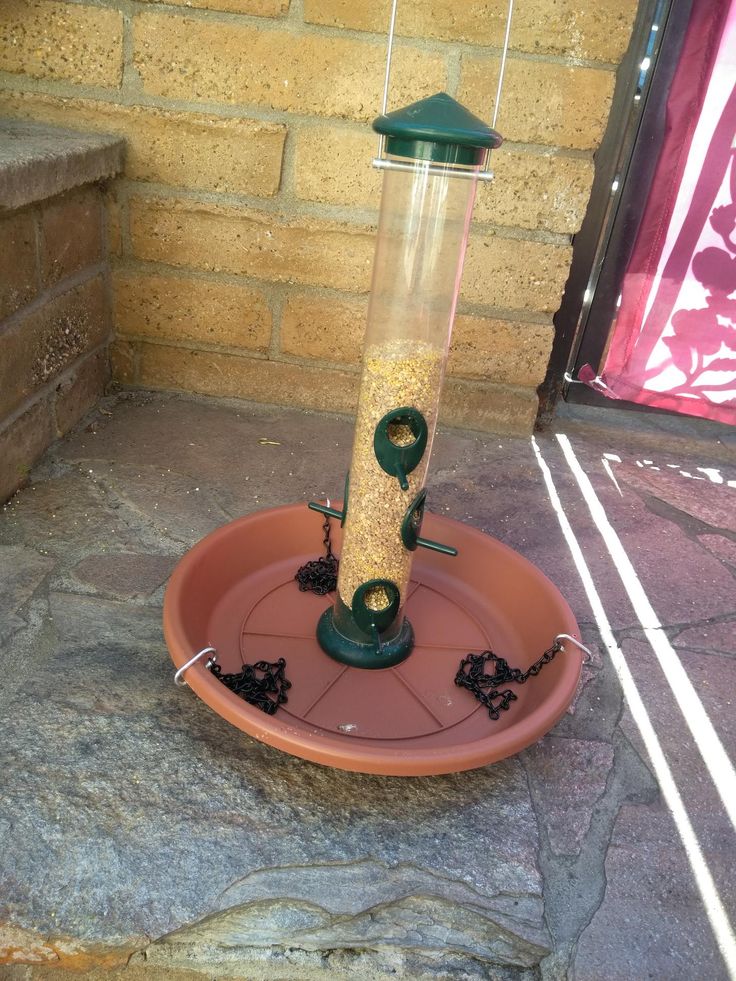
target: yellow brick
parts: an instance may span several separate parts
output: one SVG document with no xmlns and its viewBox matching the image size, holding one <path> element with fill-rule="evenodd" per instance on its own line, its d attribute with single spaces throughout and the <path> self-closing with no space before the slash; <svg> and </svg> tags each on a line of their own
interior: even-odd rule
<svg viewBox="0 0 736 981">
<path fill-rule="evenodd" d="M 381 174 L 370 165 L 376 151 L 376 139 L 367 126 L 364 132 L 348 130 L 342 127 L 321 125 L 302 129 L 296 136 L 296 193 L 299 198 L 325 203 L 351 205 L 363 208 L 378 208 L 381 182 Z"/>
<path fill-rule="evenodd" d="M 183 6 L 191 8 L 202 8 L 257 16 L 276 17 L 283 15 L 288 11 L 289 0 L 142 0 L 151 3 L 164 2 L 172 5 Z"/>
<path fill-rule="evenodd" d="M 593 177 L 592 160 L 560 156 L 552 153 L 538 154 L 502 148 L 493 155 L 492 168 L 497 176 L 494 182 L 480 185 L 474 215 L 476 221 L 509 226 L 569 233 L 577 231 L 584 217 Z M 299 198 L 318 202 L 376 209 L 379 203 L 381 180 L 380 173 L 369 165 L 375 153 L 375 140 L 369 132 L 362 133 L 326 124 L 302 129 L 296 136 L 296 193 Z"/>
<path fill-rule="evenodd" d="M 517 50 L 618 63 L 626 49 L 637 6 L 636 0 L 608 0 L 604 3 L 593 4 L 583 0 L 531 0 L 516 5 L 512 23 L 511 48 Z M 497 46 L 502 45 L 508 0 L 402 0 L 398 7 L 396 32 L 400 35 L 466 41 L 473 43 Z M 305 20 L 316 24 L 384 33 L 389 23 L 390 0 L 376 0 L 370 3 L 357 3 L 353 0 L 304 0 Z"/>
<path fill-rule="evenodd" d="M 495 319 L 458 315 L 454 327 L 448 369 L 453 376 L 479 379 L 521 386 L 537 386 L 543 380 L 549 358 L 554 332 L 552 325 L 514 323 Z"/>
<path fill-rule="evenodd" d="M 86 267 L 97 263 L 103 258 L 102 225 L 102 194 L 97 186 L 92 185 L 74 190 L 43 205 L 40 221 L 41 231 L 41 245 L 40 254 L 42 278 L 45 284 L 52 284 Z"/>
<path fill-rule="evenodd" d="M 252 276 L 270 281 L 303 283 L 361 292 L 368 291 L 375 236 L 370 231 L 346 225 L 305 219 L 289 221 L 281 216 L 182 201 L 134 198 L 130 204 L 131 239 L 134 255 L 145 260 Z"/>
<path fill-rule="evenodd" d="M 505 0 L 402 0 L 397 7 L 397 34 L 406 36 L 468 41 L 472 43 L 499 45 L 502 41 L 507 5 Z M 391 0 L 379 0 L 359 3 L 354 0 L 304 0 L 304 20 L 315 24 L 382 33 L 387 32 L 390 16 Z"/>
<path fill-rule="evenodd" d="M 0 503 L 4 502 L 20 487 L 27 483 L 29 471 L 38 458 L 55 437 L 55 429 L 53 421 L 51 401 L 47 398 L 35 403 L 19 418 L 6 428 L 0 427 Z"/>
<path fill-rule="evenodd" d="M 282 352 L 300 357 L 320 359 L 333 362 L 356 363 L 360 361 L 366 320 L 367 302 L 362 297 L 348 298 L 321 297 L 308 294 L 292 293 L 288 298 L 283 312 L 280 335 Z"/>
<path fill-rule="evenodd" d="M 65 434 L 77 424 L 94 406 L 105 393 L 105 389 L 110 377 L 110 365 L 107 349 L 100 349 L 75 368 L 73 372 L 56 387 L 55 412 L 57 431 L 60 436 Z"/>
<path fill-rule="evenodd" d="M 513 151 L 502 147 L 492 155 L 491 168 L 495 175 L 494 181 L 479 186 L 474 215 L 476 221 L 530 229 L 541 229 L 565 233 L 574 233 L 579 229 L 585 214 L 592 184 L 594 170 L 592 160 L 547 154 L 543 155 Z"/>
<path fill-rule="evenodd" d="M 224 397 L 235 397 L 275 404 L 287 404 L 332 411 L 353 411 L 357 400 L 359 374 L 290 363 L 255 359 L 229 354 L 143 343 L 141 347 L 141 372 L 139 384 L 151 388 L 180 390 Z"/>
<path fill-rule="evenodd" d="M 471 237 L 466 257 L 463 276 L 462 295 L 469 301 L 507 309 L 521 309 L 553 312 L 557 310 L 569 271 L 572 248 L 530 241 L 507 239 L 494 236 L 484 236 L 477 233 Z"/>
<path fill-rule="evenodd" d="M 106 307 L 106 291 L 101 277 L 96 277 L 46 302 L 23 317 L 13 328 L 0 333 L 0 419 L 18 406 L 34 392 L 65 370 L 84 353 L 97 347 L 109 333 L 109 316 Z"/>
<path fill-rule="evenodd" d="M 553 326 L 510 322 L 489 318 L 458 315 L 455 321 L 448 368 L 453 376 L 535 387 L 543 378 L 550 352 L 553 334 Z M 355 364 L 360 363 L 368 303 L 362 298 L 335 298 L 296 293 L 289 296 L 284 310 L 281 328 L 281 350 L 286 354 L 326 361 Z"/>
<path fill-rule="evenodd" d="M 288 404 L 321 410 L 355 412 L 360 373 L 299 364 L 252 359 L 235 355 L 141 343 L 141 374 L 137 383 L 147 388 L 193 392 L 224 397 L 235 397 L 275 404 Z M 481 431 L 528 436 L 532 429 L 537 409 L 536 393 L 533 389 L 478 384 L 450 377 L 444 387 L 439 419 L 446 425 L 461 426 Z"/>
<path fill-rule="evenodd" d="M 607 0 L 601 3 L 591 3 L 587 0 L 534 0 L 516 5 L 512 26 L 513 46 L 523 51 L 614 63 L 618 63 L 626 51 L 638 5 L 637 0 Z"/>
<path fill-rule="evenodd" d="M 123 55 L 123 17 L 120 11 L 51 0 L 5 0 L 0 5 L 0 70 L 42 78 L 65 80 L 92 85 L 118 87 L 122 79 Z"/>
<path fill-rule="evenodd" d="M 527 436 L 532 432 L 538 409 L 538 399 L 534 389 L 489 385 L 481 385 L 449 377 L 443 388 L 439 414 L 440 422 L 446 425 L 506 435 Z"/>
<path fill-rule="evenodd" d="M 112 380 L 117 383 L 125 385 L 134 384 L 136 380 L 136 372 L 135 367 L 138 344 L 127 340 L 117 339 L 110 346 L 110 357 Z"/>
<path fill-rule="evenodd" d="M 38 289 L 35 216 L 32 211 L 26 210 L 0 218 L 0 309 L 0 321 L 31 301 Z"/>
<path fill-rule="evenodd" d="M 114 275 L 114 316 L 116 330 L 121 334 L 156 340 L 182 342 L 191 341 L 263 351 L 268 348 L 271 331 L 271 314 L 263 292 L 239 285 L 182 276 L 151 274 L 121 269 Z"/>
<path fill-rule="evenodd" d="M 584 149 L 596 148 L 601 140 L 608 116 L 615 80 L 614 74 L 608 70 L 565 66 L 558 64 L 514 59 L 508 61 L 497 128 L 507 140 Z M 463 59 L 460 100 L 473 111 L 486 118 L 492 114 L 490 91 L 498 71 L 498 59 L 469 56 Z"/>
<path fill-rule="evenodd" d="M 275 194 L 279 187 L 286 126 L 246 119 L 223 118 L 196 113 L 187 113 L 117 105 L 92 100 L 70 99 L 26 93 L 0 93 L 0 110 L 3 114 L 121 135 L 127 142 L 125 174 L 132 179 L 207 190 L 268 196 Z"/>
<path fill-rule="evenodd" d="M 286 31 L 265 30 L 229 22 L 195 20 L 171 14 L 145 12 L 134 18 L 135 62 L 147 93 L 180 99 L 262 105 L 279 110 L 366 119 L 373 118 L 380 103 L 385 55 L 385 44 L 335 36 L 295 35 Z M 397 103 L 414 100 L 444 88 L 446 77 L 443 57 L 399 45 L 392 76 L 392 94 Z"/>
</svg>

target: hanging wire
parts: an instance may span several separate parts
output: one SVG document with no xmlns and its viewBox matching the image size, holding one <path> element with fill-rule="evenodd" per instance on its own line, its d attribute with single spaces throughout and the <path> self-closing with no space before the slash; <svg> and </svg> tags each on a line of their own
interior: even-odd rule
<svg viewBox="0 0 736 981">
<path fill-rule="evenodd" d="M 504 41 L 497 88 L 493 117 L 491 127 L 495 129 L 498 116 L 506 66 L 514 4 L 514 0 L 509 0 Z"/>
<path fill-rule="evenodd" d="M 382 103 L 382 114 L 386 114 L 388 102 L 388 95 L 390 79 L 390 72 L 396 17 L 398 4 L 398 0 L 393 0 L 389 28 L 387 47 L 387 56 L 384 87 Z"/>
<path fill-rule="evenodd" d="M 495 128 L 499 112 L 500 102 L 506 67 L 512 19 L 515 0 L 509 0 L 502 53 L 491 128 Z M 392 0 L 392 4 L 387 42 L 386 66 L 381 111 L 382 116 L 387 113 L 392 58 L 398 0 Z M 376 169 L 414 170 L 414 166 L 384 159 L 385 135 L 379 133 L 377 157 L 371 162 Z M 463 176 L 487 181 L 493 179 L 493 173 L 487 169 L 491 151 L 487 150 L 481 172 L 469 172 L 457 171 L 455 176 Z M 431 173 L 434 168 L 430 165 L 428 168 Z"/>
<path fill-rule="evenodd" d="M 398 3 L 398 0 L 393 0 L 390 19 L 387 46 L 387 51 L 385 75 L 384 86 L 381 110 L 381 114 L 385 115 L 387 111 L 393 44 Z M 382 157 L 383 153 L 384 139 L 384 134 L 379 134 L 378 158 Z"/>
</svg>

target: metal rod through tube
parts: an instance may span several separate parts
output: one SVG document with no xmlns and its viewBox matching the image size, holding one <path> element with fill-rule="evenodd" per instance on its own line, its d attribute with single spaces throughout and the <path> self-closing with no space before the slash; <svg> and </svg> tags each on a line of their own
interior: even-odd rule
<svg viewBox="0 0 736 981">
<path fill-rule="evenodd" d="M 432 176 L 445 176 L 455 178 L 473 179 L 483 181 L 489 181 L 493 179 L 493 173 L 486 170 L 462 170 L 438 165 L 426 164 L 420 161 L 411 163 L 384 158 L 375 158 L 372 162 L 372 166 L 376 169 L 409 172 L 425 172 Z"/>
</svg>

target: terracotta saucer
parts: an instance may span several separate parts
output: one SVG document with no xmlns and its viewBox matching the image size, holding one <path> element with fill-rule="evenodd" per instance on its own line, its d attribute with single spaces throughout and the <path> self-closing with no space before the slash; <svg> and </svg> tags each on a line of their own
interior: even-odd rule
<svg viewBox="0 0 736 981">
<path fill-rule="evenodd" d="M 515 667 L 526 669 L 563 633 L 580 637 L 573 614 L 555 586 L 532 564 L 502 543 L 461 522 L 426 513 L 422 534 L 457 546 L 459 554 L 453 558 L 419 550 L 415 557 L 412 582 L 405 609 L 415 631 L 416 645 L 410 657 L 398 666 L 377 671 L 347 667 L 326 656 L 315 641 L 315 628 L 320 615 L 334 597 L 300 592 L 293 576 L 300 565 L 322 554 L 322 518 L 301 503 L 255 513 L 221 527 L 199 543 L 176 565 L 164 601 L 164 634 L 177 669 L 204 647 L 214 647 L 223 672 L 238 672 L 244 662 L 287 660 L 286 675 L 292 684 L 287 701 L 272 717 L 233 694 L 198 661 L 184 675 L 192 690 L 220 715 L 258 740 L 308 760 L 353 771 L 404 776 L 439 774 L 479 767 L 521 751 L 554 726 L 575 696 L 583 655 L 571 643 L 525 685 L 508 685 L 519 696 L 496 722 L 469 692 L 453 684 L 460 661 L 468 653 L 491 649 Z M 332 521 L 332 546 L 339 556 L 341 538 L 340 522 Z"/>
</svg>

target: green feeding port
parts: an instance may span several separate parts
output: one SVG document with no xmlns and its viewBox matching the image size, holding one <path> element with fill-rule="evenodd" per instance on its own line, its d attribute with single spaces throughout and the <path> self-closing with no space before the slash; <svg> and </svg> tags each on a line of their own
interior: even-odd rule
<svg viewBox="0 0 736 981">
<path fill-rule="evenodd" d="M 449 95 L 441 92 L 405 107 L 377 117 L 373 123 L 373 129 L 386 138 L 386 152 L 391 155 L 437 163 L 455 164 L 461 166 L 480 166 L 487 151 L 498 147 L 502 142 L 502 136 Z"/>
</svg>

